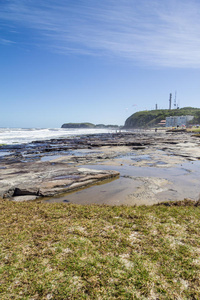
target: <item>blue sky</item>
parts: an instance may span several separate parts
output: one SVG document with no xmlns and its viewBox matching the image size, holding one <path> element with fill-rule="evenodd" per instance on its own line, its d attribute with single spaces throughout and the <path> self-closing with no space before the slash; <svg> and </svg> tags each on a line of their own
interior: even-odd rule
<svg viewBox="0 0 200 300">
<path fill-rule="evenodd" d="M 154 109 L 157 102 L 158 108 L 169 108 L 169 94 L 172 93 L 173 103 L 177 91 L 176 101 L 180 107 L 189 106 L 200 107 L 200 0 L 192 0 L 94 0 L 0 0 L 0 102 L 1 108 L 0 127 L 58 127 L 67 122 L 86 122 L 123 125 L 126 119 L 135 111 Z"/>
</svg>

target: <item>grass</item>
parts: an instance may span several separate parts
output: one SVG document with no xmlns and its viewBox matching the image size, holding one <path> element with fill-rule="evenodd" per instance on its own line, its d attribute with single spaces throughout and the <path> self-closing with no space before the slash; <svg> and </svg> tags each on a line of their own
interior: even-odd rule
<svg viewBox="0 0 200 300">
<path fill-rule="evenodd" d="M 200 133 L 200 128 L 193 127 L 191 128 L 187 128 L 187 132 L 198 133 Z"/>
<path fill-rule="evenodd" d="M 163 205 L 134 207 L 120 206 L 86 206 L 67 204 L 33 202 L 17 203 L 1 200 L 0 205 L 0 299 L 57 299 L 174 299 L 200 299 L 200 207 L 190 206 L 167 206 Z"/>
</svg>

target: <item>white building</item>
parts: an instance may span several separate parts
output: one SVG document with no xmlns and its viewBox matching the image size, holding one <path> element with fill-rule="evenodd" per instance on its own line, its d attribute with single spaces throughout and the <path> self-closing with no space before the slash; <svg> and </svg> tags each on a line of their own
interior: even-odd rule
<svg viewBox="0 0 200 300">
<path fill-rule="evenodd" d="M 190 120 L 191 121 L 194 117 L 195 116 L 187 115 L 185 116 L 174 116 L 166 117 L 166 127 L 176 127 L 187 126 Z"/>
</svg>

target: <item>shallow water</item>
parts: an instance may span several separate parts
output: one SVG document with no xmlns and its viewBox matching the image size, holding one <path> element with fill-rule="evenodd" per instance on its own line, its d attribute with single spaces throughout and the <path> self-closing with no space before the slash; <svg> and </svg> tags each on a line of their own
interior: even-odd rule
<svg viewBox="0 0 200 300">
<path fill-rule="evenodd" d="M 76 150 L 72 150 L 66 151 L 62 151 L 62 154 L 48 155 L 42 156 L 40 160 L 43 162 L 50 161 L 63 157 L 67 156 L 65 155 L 70 155 L 74 156 L 83 157 L 88 156 L 94 154 L 103 153 L 103 152 L 99 150 L 93 151 L 95 150 L 83 149 L 80 149 Z"/>
<path fill-rule="evenodd" d="M 189 198 L 195 200 L 199 199 L 200 189 L 199 183 L 200 173 L 200 164 L 199 160 L 194 162 L 187 162 L 170 168 L 162 167 L 136 167 L 127 163 L 120 166 L 98 165 L 93 165 L 81 166 L 93 169 L 110 170 L 115 170 L 120 172 L 120 178 L 103 184 L 100 184 L 71 193 L 66 194 L 59 197 L 51 198 L 44 200 L 50 202 L 69 202 L 79 204 L 94 204 L 92 203 L 101 204 L 115 205 L 126 204 L 134 205 L 143 204 L 152 204 L 164 201 L 170 201 L 181 200 L 185 198 Z M 147 185 L 148 183 L 148 178 L 152 179 L 159 178 L 165 179 L 169 181 L 165 188 L 155 195 L 155 198 L 146 199 L 141 197 L 137 199 L 131 196 L 140 189 L 146 183 L 144 178 L 147 178 Z"/>
<path fill-rule="evenodd" d="M 11 154 L 9 153 L 11 152 L 6 151 L 0 151 L 0 157 L 6 156 Z"/>
<path fill-rule="evenodd" d="M 59 158 L 63 156 L 61 155 L 48 155 L 41 157 L 40 161 L 41 160 L 43 162 L 51 161 Z"/>
</svg>

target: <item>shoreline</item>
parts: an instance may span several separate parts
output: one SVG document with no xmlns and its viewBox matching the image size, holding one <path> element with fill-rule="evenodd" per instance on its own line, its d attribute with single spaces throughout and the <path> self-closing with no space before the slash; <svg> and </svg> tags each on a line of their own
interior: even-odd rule
<svg viewBox="0 0 200 300">
<path fill-rule="evenodd" d="M 9 148 L 11 154 L 0 158 L 0 178 L 1 182 L 0 197 L 15 201 L 34 200 L 40 196 L 49 198 L 49 202 L 55 201 L 85 204 L 90 204 L 94 203 L 116 205 L 139 205 L 143 204 L 150 205 L 165 201 L 182 200 L 190 194 L 191 199 L 198 200 L 199 194 L 197 179 L 200 154 L 199 145 L 199 139 L 187 133 L 173 133 L 145 131 L 133 132 L 124 132 L 88 135 L 64 139 L 55 139 L 44 141 L 38 141 L 25 145 L 15 145 Z M 97 183 L 114 178 L 118 179 L 102 185 L 105 197 L 100 199 L 102 193 Z M 61 197 L 59 195 L 76 189 L 78 193 L 66 194 Z M 81 192 L 79 189 L 90 187 Z"/>
</svg>

